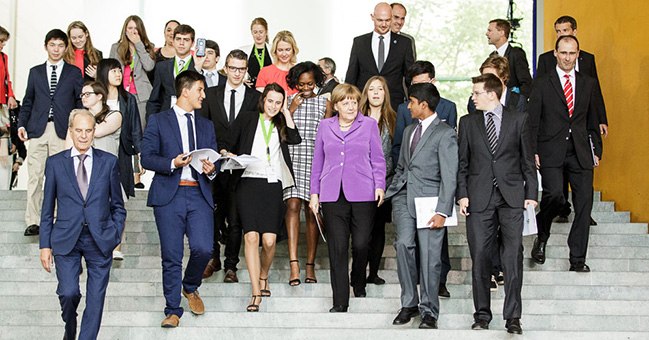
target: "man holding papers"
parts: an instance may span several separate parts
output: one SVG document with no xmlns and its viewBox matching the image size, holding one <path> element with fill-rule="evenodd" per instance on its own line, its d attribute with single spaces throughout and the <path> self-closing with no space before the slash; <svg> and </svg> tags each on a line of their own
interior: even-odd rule
<svg viewBox="0 0 649 340">
<path fill-rule="evenodd" d="M 438 289 L 441 269 L 441 253 L 446 217 L 453 215 L 458 161 L 458 145 L 455 130 L 439 119 L 435 111 L 441 97 L 435 86 L 429 83 L 413 84 L 409 91 L 409 108 L 413 118 L 419 121 L 408 126 L 404 131 L 399 160 L 393 181 L 386 193 L 386 198 L 392 198 L 394 226 L 397 234 L 394 244 L 397 254 L 398 275 L 401 287 L 401 310 L 392 323 L 396 325 L 406 324 L 417 314 L 421 315 L 421 323 L 419 328 L 437 328 L 439 309 Z M 437 202 L 434 215 L 427 222 L 428 228 L 418 230 L 415 199 L 419 197 L 437 197 Z M 418 295 L 417 284 L 418 280 L 415 237 L 418 237 L 420 258 L 420 290 Z"/>
<path fill-rule="evenodd" d="M 184 310 L 180 307 L 181 293 L 188 299 L 190 310 L 195 314 L 204 314 L 204 306 L 197 289 L 201 284 L 203 272 L 211 256 L 213 245 L 213 201 L 209 183 L 215 176 L 220 164 L 201 159 L 202 167 L 198 168 L 189 165 L 195 155 L 187 154 L 197 149 L 208 149 L 217 150 L 215 135 L 211 122 L 205 118 L 195 115 L 195 110 L 200 108 L 205 97 L 203 76 L 192 70 L 181 72 L 175 79 L 176 104 L 170 109 L 150 116 L 143 137 L 143 147 L 141 155 L 142 167 L 155 172 L 148 196 L 147 205 L 153 207 L 160 241 L 162 262 L 163 287 L 166 304 L 164 311 L 166 316 L 161 327 L 177 327 Z M 182 264 L 184 245 L 184 235 L 187 235 L 191 253 L 183 279 L 182 275 Z"/>
<path fill-rule="evenodd" d="M 492 268 L 491 255 L 495 246 L 497 233 L 501 236 L 500 256 L 505 278 L 505 296 L 503 314 L 507 321 L 505 327 L 509 333 L 522 334 L 520 323 L 521 311 L 521 293 L 523 269 L 522 236 L 524 221 L 524 208 L 529 205 L 536 206 L 537 180 L 528 115 L 502 105 L 500 100 L 503 90 L 502 83 L 496 75 L 486 73 L 473 79 L 472 98 L 478 111 L 462 117 L 459 126 L 459 169 L 457 181 L 457 196 L 459 200 L 461 214 L 466 216 L 467 239 L 472 260 L 472 287 L 475 311 L 472 329 L 476 330 L 487 329 L 492 317 L 489 286 Z"/>
</svg>

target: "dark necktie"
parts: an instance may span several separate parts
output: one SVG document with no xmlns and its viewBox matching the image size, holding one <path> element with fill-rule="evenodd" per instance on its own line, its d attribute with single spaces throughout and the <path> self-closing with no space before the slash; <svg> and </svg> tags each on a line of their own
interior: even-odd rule
<svg viewBox="0 0 649 340">
<path fill-rule="evenodd" d="M 385 53 L 384 36 L 379 36 L 379 40 L 378 57 L 378 69 L 380 73 L 384 65 L 385 57 Z"/>
<path fill-rule="evenodd" d="M 83 198 L 85 201 L 88 190 L 88 178 L 85 166 L 84 167 L 84 162 L 88 154 L 78 154 L 79 163 L 76 175 L 79 188 Z"/>
<path fill-rule="evenodd" d="M 563 89 L 567 104 L 569 113 L 569 117 L 571 117 L 573 113 L 574 109 L 574 98 L 572 85 L 570 81 L 570 76 L 567 74 L 563 77 L 567 79 L 566 80 Z"/>
<path fill-rule="evenodd" d="M 495 150 L 497 146 L 498 141 L 498 137 L 496 133 L 496 128 L 495 123 L 493 118 L 494 114 L 493 112 L 487 112 L 487 126 L 486 124 L 487 131 L 487 135 L 491 152 L 493 155 L 495 152 Z M 493 185 L 497 187 L 498 185 L 495 177 L 491 180 L 493 180 Z"/>
<path fill-rule="evenodd" d="M 188 134 L 189 150 L 190 152 L 195 150 L 196 149 L 195 142 L 194 131 L 192 119 L 192 115 L 189 113 L 184 114 L 187 118 L 187 126 Z M 193 178 L 196 179 L 198 178 L 196 171 L 190 166 L 191 172 Z"/>
<path fill-rule="evenodd" d="M 235 118 L 235 97 L 236 91 L 237 90 L 233 89 L 231 91 L 230 101 L 229 114 L 229 123 L 232 124 Z"/>
<path fill-rule="evenodd" d="M 413 154 L 421 138 L 422 130 L 422 123 L 420 122 L 417 126 L 414 132 L 414 136 L 413 137 L 410 148 L 410 156 L 412 157 Z"/>
<path fill-rule="evenodd" d="M 57 85 L 57 80 L 58 82 L 56 70 L 57 69 L 57 65 L 51 65 L 52 70 L 51 74 L 50 83 L 50 97 L 53 98 Z M 53 102 L 52 100 L 48 119 L 52 119 L 53 117 Z"/>
</svg>

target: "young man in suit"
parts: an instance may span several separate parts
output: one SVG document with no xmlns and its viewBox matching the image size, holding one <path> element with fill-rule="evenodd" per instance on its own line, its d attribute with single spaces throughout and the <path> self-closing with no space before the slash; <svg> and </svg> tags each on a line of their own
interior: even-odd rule
<svg viewBox="0 0 649 340">
<path fill-rule="evenodd" d="M 413 60 L 417 60 L 416 48 L 415 41 L 414 37 L 402 31 L 402 29 L 405 23 L 405 19 L 407 14 L 407 10 L 403 4 L 394 2 L 390 4 L 392 11 L 391 31 L 397 34 L 402 35 L 410 39 L 412 44 Z"/>
<path fill-rule="evenodd" d="M 219 46 L 215 41 L 211 40 L 206 40 L 205 45 L 205 59 L 203 63 L 201 73 L 206 79 L 206 84 L 207 88 L 214 87 L 220 85 L 225 85 L 227 78 L 219 73 L 217 69 L 217 64 L 220 59 L 220 50 Z"/>
<path fill-rule="evenodd" d="M 233 123 L 240 117 L 240 113 L 258 110 L 258 105 L 260 93 L 254 89 L 245 86 L 244 81 L 247 70 L 248 57 L 246 53 L 238 49 L 232 51 L 227 55 L 225 69 L 227 76 L 226 84 L 208 88 L 205 92 L 206 97 L 203 106 L 199 112 L 200 115 L 212 121 L 218 145 L 224 145 Z M 226 272 L 223 282 L 239 282 L 236 274 L 242 235 L 242 228 L 237 215 L 234 187 L 229 184 L 230 172 L 220 172 L 212 183 L 212 192 L 215 205 L 214 222 L 214 250 L 212 254 L 212 258 L 205 269 L 203 276 L 205 278 L 209 277 L 215 272 L 221 269 L 219 239 L 225 243 L 225 258 L 224 265 Z M 227 218 L 227 228 L 225 222 Z"/>
<path fill-rule="evenodd" d="M 333 90 L 339 83 L 335 77 L 336 65 L 333 59 L 328 57 L 324 57 L 318 60 L 318 64 L 322 70 L 325 76 L 325 80 L 323 86 L 318 90 L 318 95 L 327 95 L 328 100 Z"/>
<path fill-rule="evenodd" d="M 397 116 L 393 143 L 392 154 L 393 160 L 398 160 L 400 155 L 403 134 L 405 129 L 408 125 L 412 124 L 414 120 L 409 109 L 409 101 L 399 105 L 397 112 Z M 428 61 L 416 61 L 409 69 L 409 78 L 412 79 L 412 84 L 428 83 L 435 84 L 435 69 L 433 64 Z M 448 239 L 447 230 L 444 228 L 444 238 L 441 255 L 442 265 L 438 295 L 445 298 L 450 298 L 450 293 L 446 287 L 447 277 L 451 269 L 451 265 L 448 250 Z M 455 103 L 440 97 L 439 103 L 435 109 L 438 118 L 452 128 L 456 128 L 456 121 L 457 113 Z M 394 162 L 396 168 L 397 164 Z"/>
<path fill-rule="evenodd" d="M 396 34 L 392 34 L 391 30 L 392 10 L 389 4 L 382 2 L 377 4 L 371 17 L 374 23 L 374 31 L 370 33 L 356 37 L 353 43 L 345 81 L 362 89 L 369 78 L 376 75 L 384 76 L 388 85 L 392 107 L 396 111 L 399 105 L 404 102 L 405 96 L 403 85 L 403 78 L 407 76 L 407 70 L 414 61 L 411 44 L 411 40 L 406 37 Z"/>
<path fill-rule="evenodd" d="M 79 284 L 82 256 L 85 260 L 88 274 L 85 304 L 79 339 L 96 339 L 101 322 L 106 291 L 109 280 L 113 249 L 120 243 L 126 217 L 116 157 L 108 153 L 91 147 L 95 131 L 95 118 L 89 111 L 81 109 L 72 110 L 69 119 L 69 132 L 74 146 L 70 149 L 48 157 L 45 172 L 46 177 L 41 221 L 40 244 L 41 251 L 40 256 L 42 265 L 47 272 L 51 272 L 55 263 L 58 282 L 57 292 L 60 301 L 65 329 L 64 339 L 72 340 L 76 338 L 77 322 L 77 308 L 81 299 Z M 57 207 L 56 222 L 54 211 Z"/>
<path fill-rule="evenodd" d="M 521 295 L 523 268 L 522 237 L 524 222 L 524 209 L 529 205 L 536 206 L 537 182 L 528 115 L 501 104 L 503 84 L 497 76 L 487 73 L 473 78 L 473 98 L 477 111 L 461 118 L 459 130 L 459 165 L 457 195 L 461 214 L 467 217 L 467 239 L 473 264 L 472 269 L 472 287 L 475 311 L 472 329 L 478 330 L 487 329 L 492 317 L 490 306 L 490 280 L 492 272 L 492 255 L 496 246 L 497 234 L 501 237 L 500 255 L 506 282 L 503 314 L 508 333 L 522 334 L 521 321 Z"/>
<path fill-rule="evenodd" d="M 18 136 L 23 142 L 30 141 L 27 163 L 28 168 L 27 205 L 25 216 L 27 227 L 24 234 L 30 236 L 39 234 L 39 223 L 41 215 L 42 190 L 45 161 L 48 156 L 58 153 L 64 149 L 69 113 L 76 107 L 81 107 L 80 95 L 83 83 L 83 79 L 80 69 L 64 62 L 63 56 L 68 46 L 68 38 L 65 32 L 55 28 L 46 34 L 45 41 L 45 49 L 49 55 L 47 61 L 30 69 L 27 87 L 18 120 Z"/>
<path fill-rule="evenodd" d="M 511 25 L 509 21 L 501 19 L 495 19 L 490 21 L 486 34 L 489 44 L 494 46 L 497 49 L 491 55 L 495 54 L 506 57 L 509 61 L 510 73 L 510 78 L 507 86 L 515 92 L 522 94 L 525 98 L 529 98 L 532 83 L 532 79 L 530 75 L 529 66 L 524 50 L 518 47 L 511 46 L 508 41 L 511 29 Z"/>
<path fill-rule="evenodd" d="M 204 95 L 204 77 L 198 72 L 189 70 L 180 73 L 175 80 L 175 88 L 178 101 L 171 109 L 150 116 L 143 138 L 141 158 L 143 167 L 155 172 L 148 196 L 147 205 L 153 207 L 160 241 L 163 272 L 163 286 L 166 305 L 164 312 L 166 316 L 161 325 L 163 327 L 177 327 L 184 310 L 180 305 L 180 292 L 188 299 L 191 312 L 198 315 L 204 314 L 204 305 L 197 290 L 201 284 L 203 272 L 211 256 L 213 235 L 213 202 L 209 182 L 214 179 L 220 165 L 201 158 L 202 173 L 189 165 L 193 157 L 187 153 L 195 150 L 207 148 L 218 151 L 212 123 L 205 118 L 195 115 L 195 110 L 201 108 Z M 185 234 L 187 236 L 191 253 L 183 279 L 182 274 L 182 264 Z"/>
<path fill-rule="evenodd" d="M 589 272 L 591 268 L 585 263 L 588 244 L 593 184 L 593 168 L 598 165 L 602 154 L 601 136 L 599 126 L 597 91 L 597 81 L 593 78 L 575 71 L 575 63 L 579 55 L 579 44 L 576 36 L 567 35 L 557 38 L 554 53 L 558 63 L 554 70 L 541 77 L 536 78 L 529 104 L 530 119 L 537 166 L 540 170 L 543 190 L 540 211 L 537 215 L 538 235 L 531 252 L 532 260 L 542 265 L 545 261 L 545 250 L 553 219 L 558 215 L 566 200 L 563 191 L 563 181 L 566 173 L 572 190 L 575 216 L 568 239 L 570 251 L 570 271 Z"/>
<path fill-rule="evenodd" d="M 392 198 L 394 223 L 397 236 L 394 245 L 397 255 L 398 274 L 401 287 L 401 310 L 392 323 L 398 325 L 407 324 L 414 315 L 421 314 L 421 321 L 419 328 L 437 328 L 437 321 L 439 317 L 439 300 L 437 294 L 442 266 L 441 252 L 445 231 L 444 224 L 446 218 L 452 214 L 454 206 L 458 164 L 458 148 L 456 132 L 446 124 L 442 123 L 435 111 L 440 99 L 439 93 L 434 85 L 429 83 L 413 84 L 409 89 L 410 101 L 409 107 L 413 118 L 420 120 L 405 129 L 397 168 L 392 183 L 386 193 L 386 198 Z M 428 221 L 429 229 L 417 229 L 417 217 L 415 211 L 415 197 L 439 197 L 434 216 Z M 417 249 L 420 255 L 419 268 L 416 259 Z M 419 273 L 419 294 L 417 289 L 418 269 Z"/>
</svg>

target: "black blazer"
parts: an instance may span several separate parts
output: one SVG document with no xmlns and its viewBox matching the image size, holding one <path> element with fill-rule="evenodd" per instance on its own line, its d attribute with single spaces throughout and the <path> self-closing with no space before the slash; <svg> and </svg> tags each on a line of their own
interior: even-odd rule
<svg viewBox="0 0 649 340">
<path fill-rule="evenodd" d="M 220 146 L 226 144 L 226 140 L 231 127 L 229 120 L 229 109 L 224 108 L 225 85 L 220 85 L 215 87 L 207 88 L 205 92 L 206 97 L 203 102 L 201 109 L 195 112 L 213 122 L 217 143 Z M 249 88 L 244 85 L 245 90 L 244 99 L 240 111 L 237 113 L 235 121 L 241 119 L 242 113 L 250 111 L 258 111 L 258 102 L 261 95 L 257 90 Z"/>
<path fill-rule="evenodd" d="M 507 88 L 507 92 L 504 94 L 506 97 L 505 102 L 505 106 L 513 110 L 523 112 L 527 112 L 527 99 L 519 93 L 514 92 L 509 88 Z M 470 96 L 467 105 L 467 112 L 472 113 L 476 112 L 475 104 Z"/>
<path fill-rule="evenodd" d="M 96 79 L 91 77 L 86 73 L 85 74 L 85 70 L 90 64 L 91 66 L 90 59 L 87 53 L 84 53 L 83 57 L 84 61 L 84 82 L 93 81 Z M 103 54 L 100 50 L 96 49 L 95 48 L 95 53 L 97 53 L 100 61 L 103 59 Z"/>
<path fill-rule="evenodd" d="M 594 55 L 580 49 L 578 58 L 579 68 L 579 73 L 587 75 L 596 79 L 597 83 L 596 94 L 596 99 L 598 103 L 598 115 L 600 123 L 608 125 L 605 106 L 598 77 Z M 544 53 L 539 56 L 537 69 L 535 77 L 537 78 L 551 72 L 556 70 L 557 61 L 553 50 Z"/>
<path fill-rule="evenodd" d="M 356 86 L 362 91 L 368 79 L 375 75 L 379 75 L 385 77 L 388 85 L 392 107 L 396 111 L 400 103 L 404 102 L 405 96 L 403 85 L 403 78 L 407 76 L 408 69 L 414 62 L 412 50 L 412 41 L 407 37 L 397 34 L 391 33 L 391 41 L 385 43 L 390 43 L 390 48 L 381 72 L 379 71 L 371 48 L 372 32 L 355 38 L 353 44 L 350 56 L 349 65 L 347 70 L 345 82 Z M 406 83 L 411 82 L 407 79 Z"/>
<path fill-rule="evenodd" d="M 508 107 L 504 107 L 499 138 L 495 153 L 491 153 L 485 125 L 484 116 L 482 110 L 471 113 L 461 118 L 459 128 L 459 165 L 456 196 L 459 199 L 469 197 L 469 211 L 478 212 L 482 211 L 487 207 L 494 187 L 492 178 L 496 178 L 500 192 L 509 206 L 517 208 L 524 208 L 524 200 L 537 200 L 537 179 L 528 114 L 517 111 Z"/>
<path fill-rule="evenodd" d="M 576 72 L 575 99 L 572 118 L 570 117 L 562 85 L 556 70 L 536 78 L 534 84 L 529 102 L 530 125 L 532 130 L 534 152 L 539 155 L 541 167 L 558 167 L 562 165 L 565 158 L 567 146 L 566 140 L 571 136 L 573 140 L 576 154 L 582 169 L 593 169 L 593 164 L 592 154 L 589 139 L 589 134 L 592 139 L 595 149 L 595 154 L 601 159 L 602 151 L 596 95 L 596 89 L 597 83 L 595 79 L 586 75 Z"/>
<path fill-rule="evenodd" d="M 339 83 L 335 78 L 333 78 L 328 82 L 319 90 L 317 94 L 320 95 L 326 94 L 327 93 L 331 93 L 333 90 Z"/>
<path fill-rule="evenodd" d="M 520 89 L 520 93 L 526 98 L 529 98 L 532 84 L 532 80 L 525 52 L 520 48 L 509 45 L 506 50 L 504 56 L 509 60 L 510 78 L 507 84 L 508 89 L 516 87 Z M 493 55 L 495 51 L 490 54 Z"/>
<path fill-rule="evenodd" d="M 259 121 L 259 113 L 257 109 L 256 111 L 241 112 L 233 124 L 225 143 L 221 148 L 238 155 L 243 154 L 250 154 L 252 149 L 255 134 Z M 291 158 L 288 149 L 288 144 L 297 144 L 301 143 L 302 139 L 297 129 L 286 128 L 286 135 L 287 141 L 283 142 L 280 138 L 280 146 L 284 160 L 290 171 L 291 176 L 294 177 Z M 244 170 L 235 170 L 230 181 L 235 188 Z M 281 112 L 277 114 L 283 114 Z"/>
<path fill-rule="evenodd" d="M 120 182 L 128 196 L 135 197 L 132 158 L 132 156 L 141 152 L 142 140 L 142 128 L 136 99 L 132 94 L 128 93 L 126 98 L 119 96 L 120 111 L 122 115 L 122 122 L 120 136 L 120 144 L 118 152 L 118 166 L 120 177 Z"/>
<path fill-rule="evenodd" d="M 155 73 L 152 91 L 146 106 L 146 114 L 147 122 L 149 115 L 165 111 L 171 108 L 171 97 L 175 95 L 174 83 L 175 79 L 174 74 L 175 57 L 167 60 L 157 63 L 155 67 Z M 191 58 L 187 70 L 195 70 L 193 57 Z"/>
</svg>

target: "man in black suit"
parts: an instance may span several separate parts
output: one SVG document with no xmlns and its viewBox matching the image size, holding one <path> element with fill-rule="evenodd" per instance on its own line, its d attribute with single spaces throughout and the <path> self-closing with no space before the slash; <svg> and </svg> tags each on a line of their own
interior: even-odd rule
<svg viewBox="0 0 649 340">
<path fill-rule="evenodd" d="M 392 11 L 389 4 L 382 2 L 377 4 L 371 17 L 374 23 L 374 32 L 355 37 L 350 56 L 345 82 L 362 89 L 370 77 L 377 75 L 385 77 L 388 85 L 392 107 L 396 111 L 399 105 L 405 101 L 405 95 L 403 84 L 403 79 L 407 74 L 407 70 L 414 61 L 410 39 L 397 34 L 392 34 L 391 30 Z"/>
<path fill-rule="evenodd" d="M 577 38 L 571 35 L 565 35 L 557 39 L 554 53 L 557 59 L 557 66 L 554 71 L 536 78 L 530 99 L 529 108 L 536 162 L 541 172 L 543 192 L 540 211 L 537 215 L 538 234 L 531 253 L 532 259 L 539 264 L 545 263 L 545 250 L 553 218 L 556 217 L 565 203 L 565 197 L 562 190 L 564 176 L 567 174 L 572 191 L 575 216 L 568 239 L 570 251 L 570 271 L 589 272 L 589 267 L 585 262 L 588 245 L 589 229 L 589 217 L 592 209 L 593 167 L 598 165 L 602 152 L 596 93 L 597 81 L 593 78 L 575 71 L 575 63 L 579 55 L 579 44 Z"/>
<path fill-rule="evenodd" d="M 510 76 L 507 86 L 515 92 L 522 94 L 525 98 L 529 98 L 532 82 L 525 52 L 519 47 L 511 46 L 508 41 L 511 29 L 511 25 L 508 21 L 501 19 L 495 19 L 490 21 L 486 34 L 489 44 L 495 46 L 496 50 L 490 54 L 497 54 L 505 57 L 509 60 Z"/>
<path fill-rule="evenodd" d="M 401 31 L 405 23 L 405 19 L 407 14 L 407 10 L 403 4 L 394 2 L 390 4 L 392 11 L 392 18 L 391 29 L 393 33 L 399 34 L 405 36 L 411 40 L 413 55 L 413 60 L 417 60 L 415 40 L 413 36 Z"/>
<path fill-rule="evenodd" d="M 605 106 L 598 78 L 594 55 L 585 51 L 580 50 L 575 66 L 576 71 L 594 78 L 597 80 L 596 99 L 598 102 L 597 106 L 599 109 L 599 123 L 600 133 L 606 138 L 608 134 L 608 126 Z M 557 38 L 563 35 L 577 35 L 577 23 L 575 19 L 569 16 L 562 16 L 555 21 L 554 26 Z M 557 61 L 553 51 L 547 51 L 539 56 L 536 77 L 539 77 L 555 69 L 557 64 Z M 562 223 L 567 223 L 571 208 L 570 203 L 566 201 L 566 203 L 556 221 Z M 564 183 L 564 196 L 568 198 L 568 185 L 567 180 Z M 598 225 L 591 216 L 590 225 Z"/>
<path fill-rule="evenodd" d="M 248 55 L 239 49 L 230 52 L 226 58 L 225 70 L 227 74 L 227 80 L 226 84 L 205 89 L 206 97 L 203 107 L 199 112 L 200 115 L 209 119 L 213 122 L 218 145 L 224 145 L 232 124 L 239 118 L 239 113 L 258 110 L 258 105 L 260 93 L 254 89 L 245 86 L 243 82 L 247 71 Z M 239 282 L 236 274 L 242 235 L 242 228 L 237 213 L 235 202 L 234 187 L 229 184 L 230 172 L 220 172 L 212 183 L 212 193 L 215 206 L 214 225 L 214 248 L 211 259 L 204 272 L 203 277 L 209 277 L 216 271 L 221 269 L 219 240 L 225 237 L 225 258 L 224 265 L 226 272 L 224 282 Z M 226 228 L 226 217 L 228 222 Z"/>
<path fill-rule="evenodd" d="M 156 65 L 152 91 L 146 106 L 146 110 L 147 122 L 149 115 L 168 110 L 175 104 L 176 100 L 174 85 L 175 78 L 180 73 L 186 70 L 193 70 L 200 73 L 205 59 L 205 57 L 196 57 L 192 56 L 191 51 L 195 38 L 195 31 L 190 25 L 179 25 L 174 31 L 174 40 L 173 45 L 176 53 L 176 57 L 161 62 Z"/>
<path fill-rule="evenodd" d="M 507 321 L 505 326 L 509 333 L 521 334 L 521 294 L 523 270 L 523 258 L 522 235 L 524 223 L 524 209 L 529 205 L 536 206 L 537 180 L 528 115 L 502 105 L 500 100 L 503 88 L 501 80 L 493 74 L 485 74 L 473 78 L 473 98 L 477 111 L 461 118 L 459 130 L 459 162 L 457 195 L 461 214 L 466 216 L 467 239 L 472 260 L 472 286 L 475 312 L 473 330 L 487 329 L 492 318 L 489 287 L 492 268 L 491 257 L 496 245 L 496 236 L 500 233 L 502 241 L 500 252 L 506 282 L 503 316 Z"/>
<path fill-rule="evenodd" d="M 318 60 L 318 64 L 322 70 L 325 76 L 325 80 L 323 86 L 318 90 L 318 95 L 330 94 L 333 90 L 339 83 L 335 77 L 336 65 L 333 59 L 328 57 L 324 57 Z"/>
<path fill-rule="evenodd" d="M 220 50 L 219 46 L 215 41 L 211 40 L 206 40 L 205 45 L 205 59 L 203 64 L 201 74 L 205 77 L 206 87 L 207 88 L 225 84 L 227 80 L 227 77 L 219 73 L 217 69 L 217 64 L 220 59 Z"/>
</svg>

